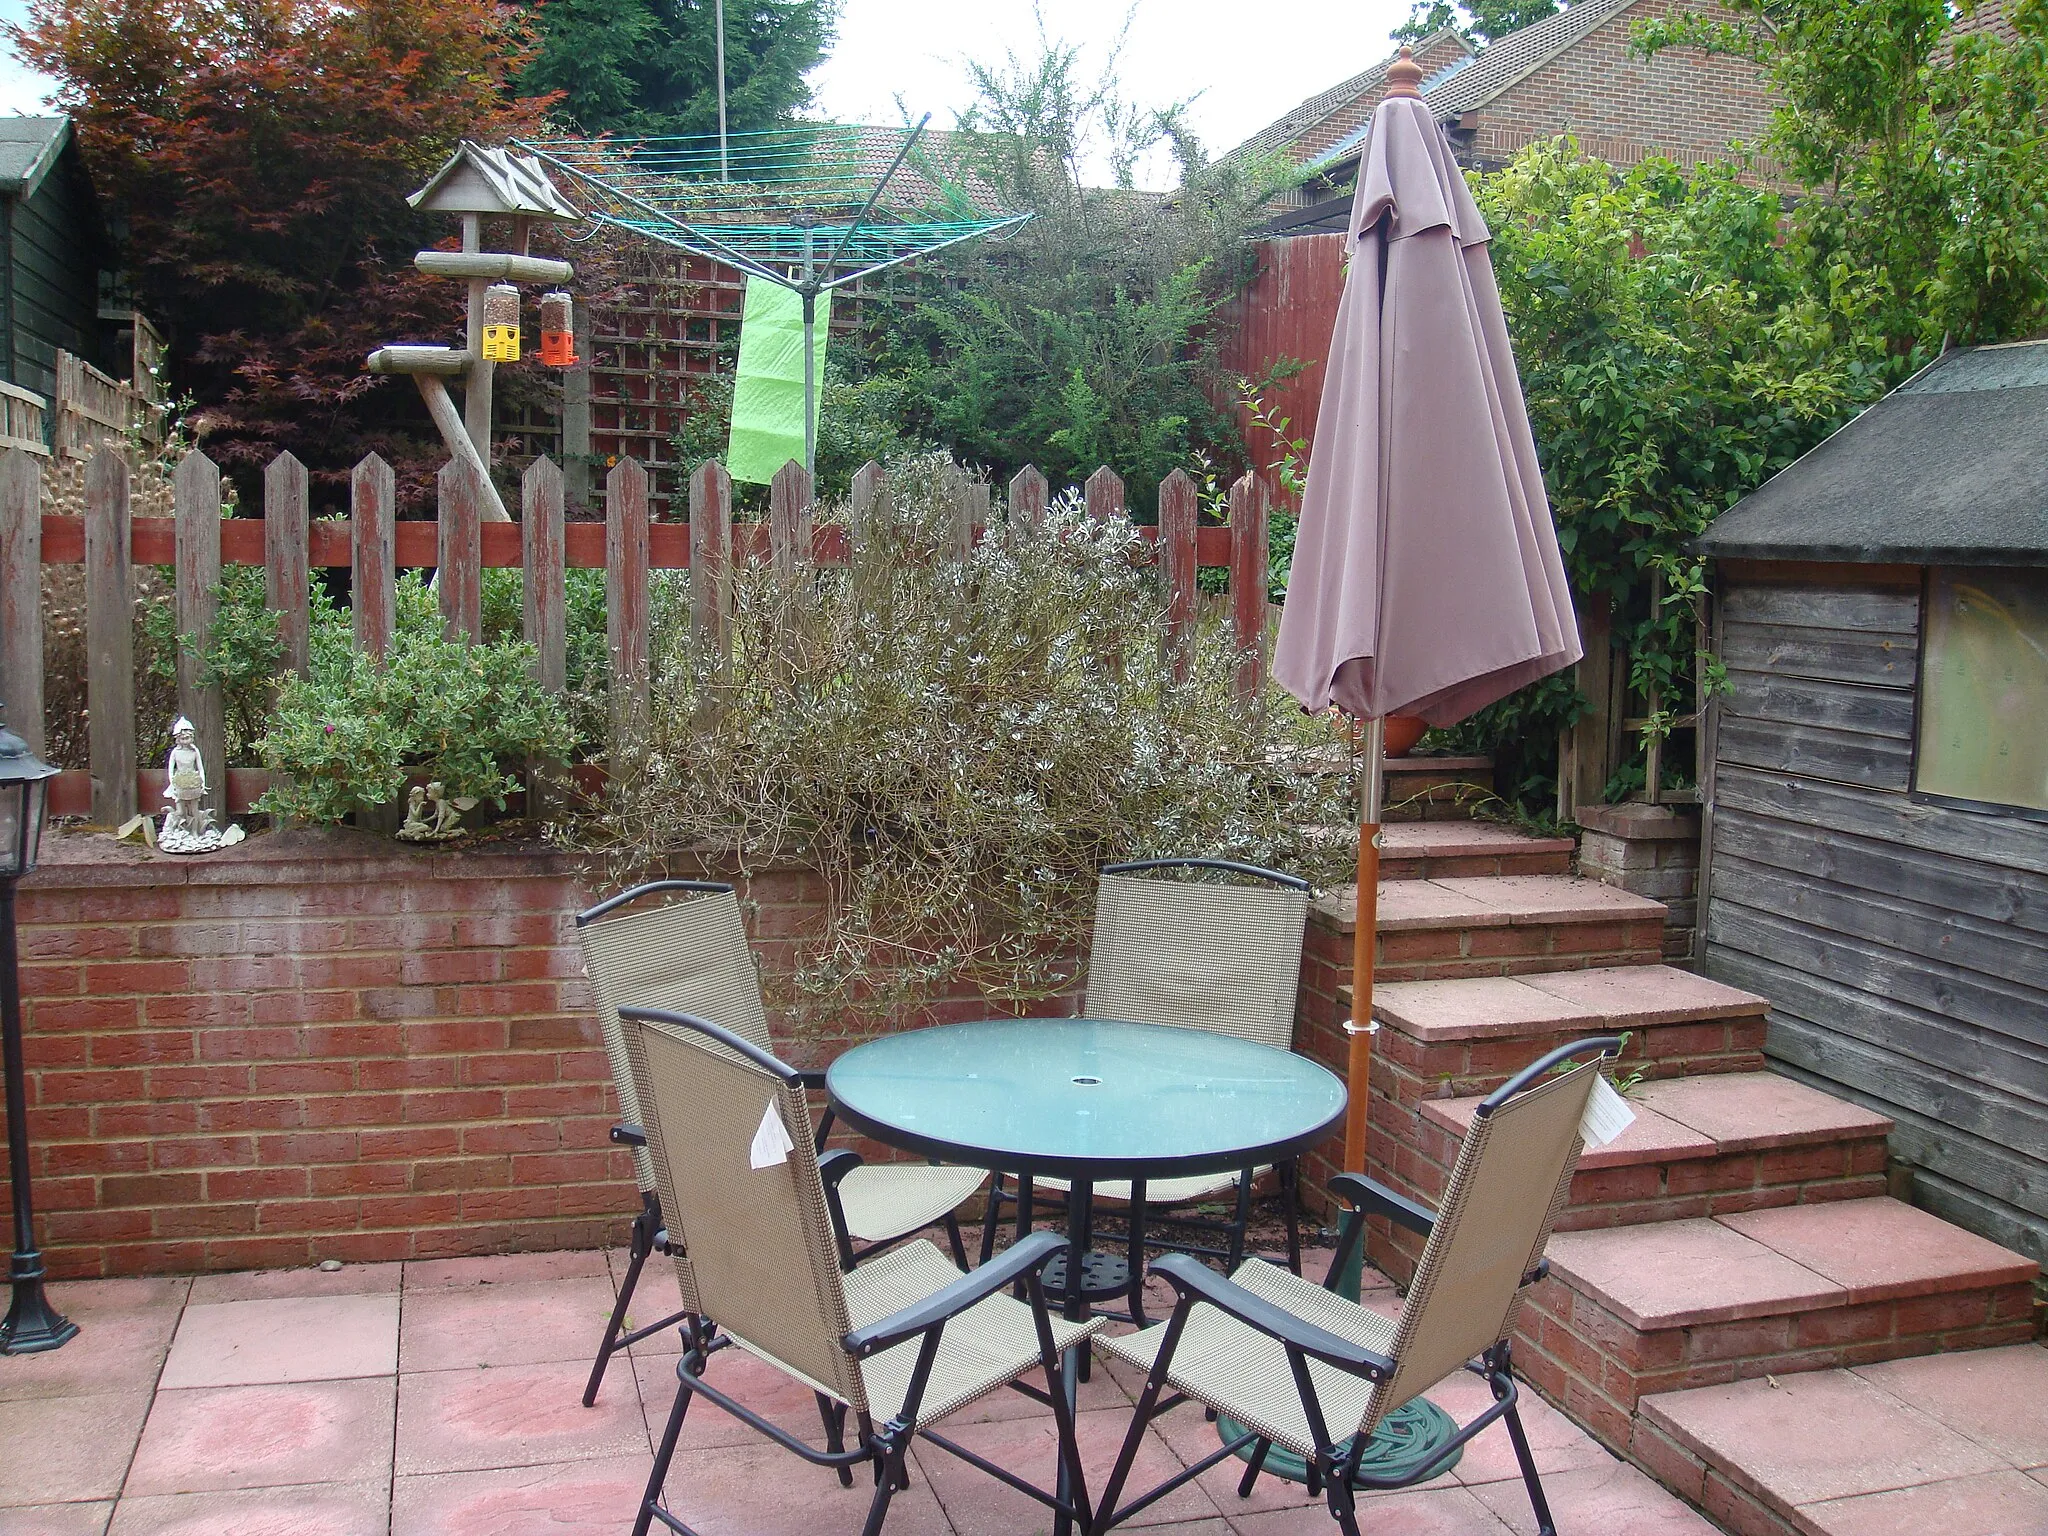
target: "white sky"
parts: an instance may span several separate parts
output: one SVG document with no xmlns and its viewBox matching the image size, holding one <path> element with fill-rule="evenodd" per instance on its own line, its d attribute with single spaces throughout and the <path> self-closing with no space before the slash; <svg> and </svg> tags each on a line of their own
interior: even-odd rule
<svg viewBox="0 0 2048 1536">
<path fill-rule="evenodd" d="M 935 126 L 946 127 L 972 98 L 965 61 L 1036 57 L 1041 16 L 1047 36 L 1080 46 L 1092 79 L 1131 14 L 1120 70 L 1126 99 L 1146 108 L 1192 97 L 1190 123 L 1211 154 L 1233 146 L 1304 99 L 1356 73 L 1389 51 L 1388 34 L 1408 13 L 1407 0 L 1273 0 L 1247 6 L 1240 0 L 1114 0 L 857 0 L 844 0 L 838 45 L 812 79 L 821 116 L 844 121 L 899 123 L 898 97 L 913 117 L 930 110 Z M 0 49 L 0 114 L 41 113 L 48 82 L 22 67 L 10 49 Z M 0 21 L 20 21 L 26 10 L 25 0 L 0 0 Z M 1148 179 L 1163 186 L 1163 164 Z"/>
</svg>

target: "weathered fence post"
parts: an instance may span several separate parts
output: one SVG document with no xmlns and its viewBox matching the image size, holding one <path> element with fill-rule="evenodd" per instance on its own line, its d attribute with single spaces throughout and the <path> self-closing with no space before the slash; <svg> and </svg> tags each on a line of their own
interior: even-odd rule
<svg viewBox="0 0 2048 1536">
<path fill-rule="evenodd" d="M 1262 690 L 1265 668 L 1268 581 L 1267 496 L 1263 484 L 1249 472 L 1232 485 L 1229 495 L 1230 511 L 1231 557 L 1229 582 L 1235 644 L 1243 655 L 1237 669 L 1235 687 L 1239 698 L 1257 698 Z"/>
<path fill-rule="evenodd" d="M 481 524 L 486 493 L 473 466 L 459 458 L 450 460 L 437 475 L 438 565 L 435 580 L 446 638 L 481 643 Z"/>
<path fill-rule="evenodd" d="M 566 639 L 565 488 L 562 470 L 543 456 L 529 466 L 523 478 L 521 526 L 523 583 L 523 635 L 536 649 L 533 671 L 536 682 L 549 692 L 560 693 L 566 688 Z M 549 786 L 563 777 L 559 763 L 535 758 L 527 764 L 528 815 L 544 815 L 555 795 Z"/>
<path fill-rule="evenodd" d="M 93 456 L 86 470 L 84 519 L 88 662 L 87 689 L 93 822 L 117 826 L 136 812 L 136 771 L 130 473 L 125 457 L 104 447 Z"/>
<path fill-rule="evenodd" d="M 1085 504 L 1088 515 L 1095 520 L 1108 520 L 1123 514 L 1125 509 L 1125 488 L 1122 479 L 1106 466 L 1101 466 L 1085 482 Z"/>
<path fill-rule="evenodd" d="M 388 652 L 395 628 L 395 487 L 393 471 L 382 457 L 371 453 L 357 464 L 351 477 L 351 605 L 355 648 L 381 661 Z"/>
<path fill-rule="evenodd" d="M 641 465 L 628 457 L 612 468 L 606 482 L 607 640 L 612 669 L 612 744 L 615 753 L 646 725 L 650 700 L 648 563 L 649 557 L 648 477 Z"/>
<path fill-rule="evenodd" d="M 1196 486 L 1184 471 L 1176 469 L 1162 483 L 1159 490 L 1157 557 L 1167 591 L 1166 642 L 1171 676 L 1178 682 L 1186 681 L 1191 672 L 1197 589 L 1196 577 L 1198 496 Z"/>
<path fill-rule="evenodd" d="M 810 563 L 813 556 L 813 476 L 794 460 L 790 460 L 774 475 L 770 488 L 770 534 L 773 565 L 779 575 L 789 576 L 801 565 Z"/>
<path fill-rule="evenodd" d="M 879 463 L 869 460 L 853 476 L 850 492 L 848 518 L 848 533 L 850 541 L 857 543 L 876 525 L 878 519 L 886 521 L 890 514 L 890 495 L 885 471 Z"/>
<path fill-rule="evenodd" d="M 690 592 L 693 637 L 700 657 L 715 649 L 722 655 L 727 644 L 731 558 L 731 478 L 723 466 L 716 461 L 707 461 L 691 476 L 689 486 Z"/>
<path fill-rule="evenodd" d="M 980 530 L 987 526 L 990 510 L 990 487 L 986 481 L 963 469 L 957 469 L 951 483 L 955 515 L 955 556 L 963 561 L 970 558 Z"/>
<path fill-rule="evenodd" d="M 223 694 L 219 684 L 205 685 L 202 680 L 213 643 L 221 583 L 221 504 L 219 468 L 201 451 L 188 452 L 174 472 L 176 629 L 180 637 L 176 657 L 178 708 L 194 724 L 197 747 L 210 777 L 203 804 L 214 813 L 216 826 L 226 827 L 228 779 Z"/>
<path fill-rule="evenodd" d="M 1046 478 L 1035 466 L 1027 464 L 1014 475 L 1008 489 L 1008 518 L 1013 523 L 1034 531 L 1044 526 L 1050 492 Z"/>
<path fill-rule="evenodd" d="M 285 667 L 303 676 L 307 671 L 309 656 L 309 491 L 307 470 L 288 450 L 275 457 L 264 472 L 264 501 L 266 596 L 271 611 L 276 614 Z"/>
<path fill-rule="evenodd" d="M 41 463 L 28 453 L 15 447 L 0 454 L 0 704 L 5 706 L 4 724 L 21 736 L 31 750 L 41 755 L 45 747 L 41 589 Z"/>
</svg>

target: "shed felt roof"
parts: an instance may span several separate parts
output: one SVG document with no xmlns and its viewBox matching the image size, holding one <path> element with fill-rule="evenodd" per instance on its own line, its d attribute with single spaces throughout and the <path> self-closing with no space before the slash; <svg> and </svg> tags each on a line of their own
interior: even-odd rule
<svg viewBox="0 0 2048 1536">
<path fill-rule="evenodd" d="M 0 117 L 0 196 L 23 198 L 31 196 L 54 165 L 69 139 L 70 123 L 66 117 L 16 117 Z"/>
<path fill-rule="evenodd" d="M 1698 543 L 1701 552 L 1720 558 L 1914 564 L 2048 564 L 2048 340 L 1952 350 L 1717 518 Z"/>
</svg>

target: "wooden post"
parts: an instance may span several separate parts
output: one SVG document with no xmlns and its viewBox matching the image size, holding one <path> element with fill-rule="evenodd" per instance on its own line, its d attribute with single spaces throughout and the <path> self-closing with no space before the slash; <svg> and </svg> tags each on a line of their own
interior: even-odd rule
<svg viewBox="0 0 2048 1536">
<path fill-rule="evenodd" d="M 566 586 L 563 473 L 553 462 L 542 456 L 528 467 L 522 483 L 523 635 L 536 649 L 533 671 L 537 684 L 557 694 L 566 688 Z M 527 763 L 528 815 L 543 815 L 553 808 L 554 792 L 550 786 L 564 777 L 558 763 L 534 758 Z"/>
<path fill-rule="evenodd" d="M 1559 820 L 1571 821 L 1580 805 L 1600 803 L 1614 766 L 1609 744 L 1619 724 L 1614 704 L 1614 673 L 1611 634 L 1612 621 L 1609 600 L 1603 595 L 1575 597 L 1583 656 L 1575 672 L 1578 688 L 1591 707 L 1560 737 Z"/>
<path fill-rule="evenodd" d="M 813 552 L 813 475 L 792 459 L 776 472 L 770 487 L 770 534 L 773 563 L 778 575 L 789 576 L 800 566 L 810 563 Z"/>
<path fill-rule="evenodd" d="M 1176 682 L 1185 682 L 1191 673 L 1197 591 L 1197 547 L 1198 492 L 1187 473 L 1176 469 L 1161 484 L 1159 498 L 1158 560 L 1167 591 L 1166 634 L 1170 674 Z"/>
<path fill-rule="evenodd" d="M 986 481 L 962 469 L 954 483 L 956 524 L 955 531 L 955 555 L 964 562 L 969 558 L 981 530 L 988 525 L 990 510 L 990 487 Z"/>
<path fill-rule="evenodd" d="M 266 594 L 271 611 L 277 615 L 284 665 L 303 677 L 309 663 L 309 490 L 307 469 L 292 453 L 280 453 L 264 471 L 264 497 Z"/>
<path fill-rule="evenodd" d="M 1008 516 L 1010 520 L 1034 531 L 1042 527 L 1045 521 L 1050 490 L 1045 477 L 1035 466 L 1028 464 L 1017 472 L 1010 483 L 1008 499 Z"/>
<path fill-rule="evenodd" d="M 849 537 L 857 543 L 875 526 L 878 519 L 887 520 L 891 510 L 886 473 L 880 463 L 870 460 L 853 476 L 849 501 Z"/>
<path fill-rule="evenodd" d="M 88 661 L 87 690 L 94 823 L 106 826 L 118 825 L 136 814 L 136 759 L 130 489 L 130 469 L 122 454 L 104 447 L 93 456 L 86 469 L 84 518 Z"/>
<path fill-rule="evenodd" d="M 731 479 L 726 469 L 715 461 L 707 461 L 692 475 L 689 485 L 690 576 L 692 629 L 700 657 L 715 650 L 722 654 L 727 647 L 731 557 Z"/>
<path fill-rule="evenodd" d="M 205 660 L 211 649 L 218 611 L 221 576 L 221 505 L 219 468 L 202 451 L 189 452 L 174 472 L 176 626 L 180 639 L 176 664 L 178 708 L 192 723 L 209 784 L 202 804 L 214 813 L 216 827 L 226 827 L 228 773 L 222 688 L 201 683 Z"/>
<path fill-rule="evenodd" d="M 648 476 L 636 460 L 622 459 L 608 474 L 606 490 L 606 558 L 608 646 L 612 669 L 612 748 L 615 755 L 646 725 L 650 700 L 648 576 L 649 545 Z"/>
<path fill-rule="evenodd" d="M 1267 496 L 1262 482 L 1247 472 L 1230 489 L 1231 562 L 1229 580 L 1235 644 L 1243 655 L 1236 671 L 1235 691 L 1240 698 L 1252 699 L 1259 696 L 1264 680 L 1268 581 Z"/>
<path fill-rule="evenodd" d="M 579 298 L 572 303 L 572 321 L 577 363 L 563 373 L 562 436 L 561 456 L 563 469 L 565 502 L 581 513 L 589 507 L 591 493 L 592 337 L 589 305 Z"/>
<path fill-rule="evenodd" d="M 446 638 L 481 642 L 481 487 L 473 469 L 458 458 L 443 466 L 437 477 L 437 569 L 435 581 Z"/>
<path fill-rule="evenodd" d="M 392 469 L 382 457 L 371 453 L 357 464 L 351 478 L 351 605 L 355 648 L 380 660 L 387 655 L 395 628 L 395 484 Z"/>
<path fill-rule="evenodd" d="M 1093 519 L 1106 520 L 1122 515 L 1125 509 L 1125 488 L 1122 479 L 1107 467 L 1103 466 L 1089 476 L 1085 484 L 1085 504 L 1088 515 Z"/>
<path fill-rule="evenodd" d="M 0 706 L 4 706 L 4 722 L 38 755 L 45 751 L 43 623 L 41 601 L 41 460 L 16 447 L 0 454 Z"/>
</svg>

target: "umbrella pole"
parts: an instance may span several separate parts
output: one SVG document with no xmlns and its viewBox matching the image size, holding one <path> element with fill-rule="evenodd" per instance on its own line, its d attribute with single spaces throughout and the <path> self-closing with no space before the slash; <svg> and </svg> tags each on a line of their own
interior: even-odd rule
<svg viewBox="0 0 2048 1536">
<path fill-rule="evenodd" d="M 1373 994 L 1384 769 L 1384 720 L 1372 719 L 1355 722 L 1361 742 L 1359 773 L 1359 828 L 1354 943 L 1352 1016 L 1345 1024 L 1348 1045 L 1346 1126 L 1344 1170 L 1363 1173 L 1366 1165 Z M 1364 1243 L 1352 1251 L 1338 1286 L 1340 1293 L 1354 1299 L 1359 1296 Z"/>
</svg>

